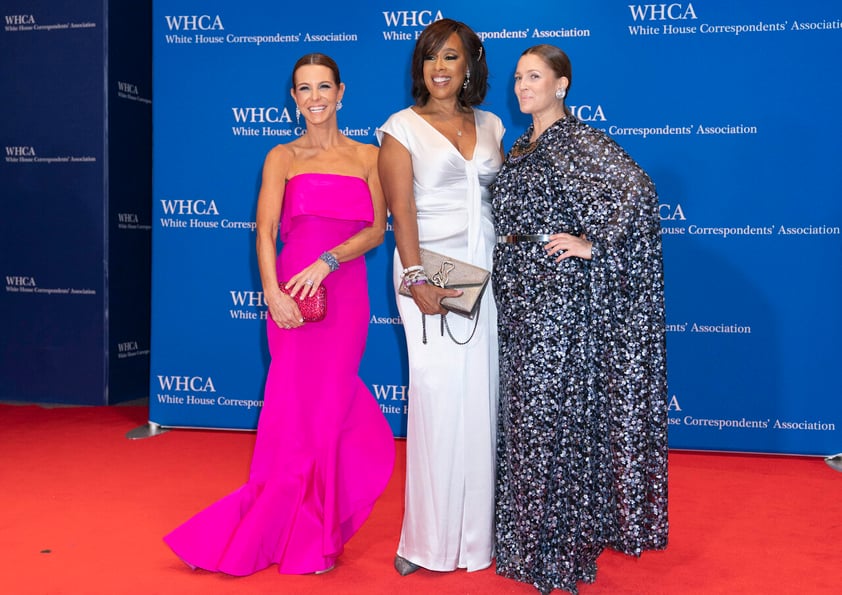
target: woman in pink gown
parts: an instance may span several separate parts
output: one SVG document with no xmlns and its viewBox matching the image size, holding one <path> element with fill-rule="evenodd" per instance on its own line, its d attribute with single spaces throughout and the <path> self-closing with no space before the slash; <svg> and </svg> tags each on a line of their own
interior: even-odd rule
<svg viewBox="0 0 842 595">
<path fill-rule="evenodd" d="M 390 479 L 394 457 L 394 438 L 374 398 L 357 374 L 368 332 L 369 306 L 364 254 L 384 240 L 386 211 L 376 167 L 378 148 L 349 139 L 338 131 L 336 115 L 344 90 L 335 61 L 320 53 L 302 57 L 294 66 L 292 95 L 307 125 L 307 133 L 289 144 L 276 146 L 266 157 L 257 211 L 257 253 L 264 293 L 270 315 L 267 330 L 271 359 L 248 483 L 199 513 L 165 537 L 165 541 L 188 566 L 243 576 L 277 563 L 280 573 L 300 574 L 331 570 L 349 538 L 359 529 Z M 293 295 L 314 293 L 321 284 L 327 288 L 327 316 L 320 322 L 304 322 L 296 301 L 279 290 L 279 283 L 291 289 Z M 276 240 L 279 229 L 283 246 L 278 257 Z"/>
</svg>

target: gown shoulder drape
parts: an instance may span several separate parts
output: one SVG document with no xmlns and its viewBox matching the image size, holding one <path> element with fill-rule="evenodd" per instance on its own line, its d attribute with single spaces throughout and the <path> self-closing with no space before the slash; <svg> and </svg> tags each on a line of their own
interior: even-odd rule
<svg viewBox="0 0 842 595">
<path fill-rule="evenodd" d="M 667 406 L 663 271 L 657 196 L 652 181 L 621 147 L 604 133 L 567 116 L 547 129 L 533 146 L 529 144 L 530 129 L 516 142 L 494 185 L 494 208 L 499 234 L 584 234 L 593 244 L 593 259 L 569 258 L 557 263 L 537 241 L 496 245 L 493 283 L 499 311 L 501 393 L 499 422 L 497 504 L 497 573 L 533 584 L 544 593 L 558 587 L 576 593 L 577 583 L 594 581 L 597 557 L 606 546 L 633 555 L 667 546 Z"/>
</svg>

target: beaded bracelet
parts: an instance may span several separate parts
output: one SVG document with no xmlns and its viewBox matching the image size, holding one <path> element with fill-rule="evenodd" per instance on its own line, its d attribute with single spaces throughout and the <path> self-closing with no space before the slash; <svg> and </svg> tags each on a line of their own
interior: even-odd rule
<svg viewBox="0 0 842 595">
<path fill-rule="evenodd" d="M 402 275 L 402 284 L 407 289 L 412 286 L 427 283 L 428 278 L 422 266 L 418 266 L 416 267 L 408 267 L 413 270 L 410 270 Z"/>
<path fill-rule="evenodd" d="M 408 291 L 411 287 L 426 284 L 429 282 L 425 279 L 421 279 L 412 282 L 406 283 L 408 282 L 404 282 L 404 286 Z"/>
<path fill-rule="evenodd" d="M 329 267 L 330 272 L 335 272 L 340 266 L 338 259 L 331 253 L 325 250 L 319 257 L 320 260 L 326 263 Z"/>
</svg>

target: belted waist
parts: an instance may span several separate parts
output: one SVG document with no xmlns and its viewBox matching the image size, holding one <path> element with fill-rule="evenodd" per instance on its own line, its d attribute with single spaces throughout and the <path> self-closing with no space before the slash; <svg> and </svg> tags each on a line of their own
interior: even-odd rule
<svg viewBox="0 0 842 595">
<path fill-rule="evenodd" d="M 499 243 L 534 242 L 546 242 L 550 241 L 550 234 L 511 234 L 509 235 L 498 235 L 495 242 Z"/>
</svg>

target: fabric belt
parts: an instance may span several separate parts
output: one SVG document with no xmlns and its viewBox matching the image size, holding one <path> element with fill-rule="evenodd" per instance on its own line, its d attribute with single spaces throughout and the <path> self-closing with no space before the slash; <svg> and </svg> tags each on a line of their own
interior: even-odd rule
<svg viewBox="0 0 842 595">
<path fill-rule="evenodd" d="M 535 242 L 546 242 L 550 241 L 550 234 L 511 234 L 509 235 L 503 235 L 497 236 L 496 241 L 498 243 Z"/>
</svg>

